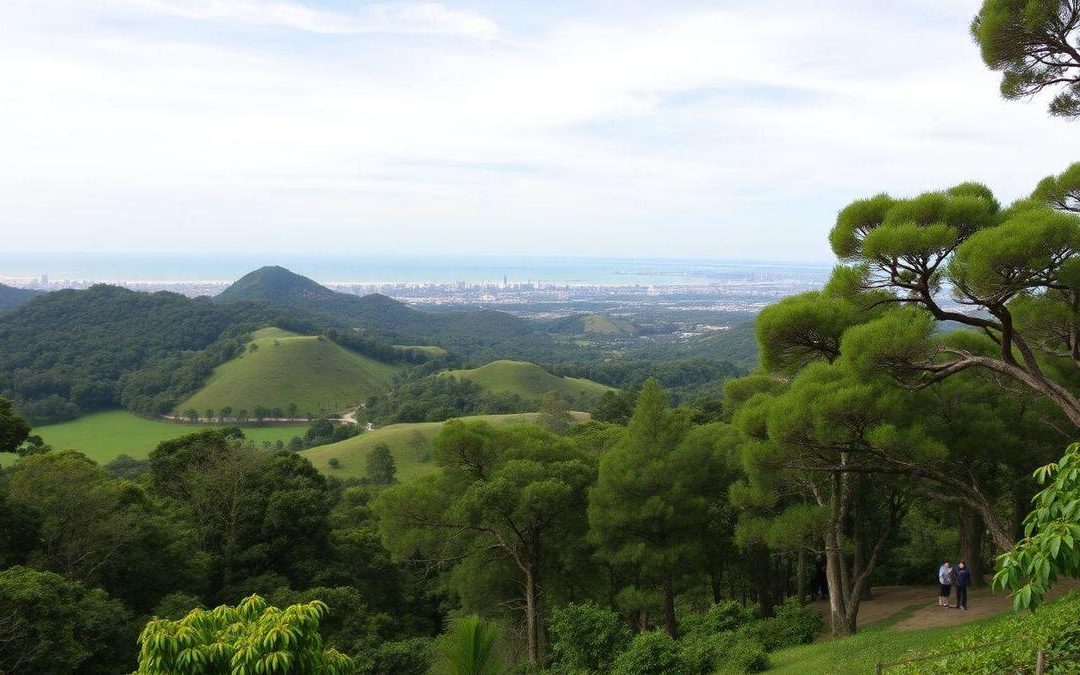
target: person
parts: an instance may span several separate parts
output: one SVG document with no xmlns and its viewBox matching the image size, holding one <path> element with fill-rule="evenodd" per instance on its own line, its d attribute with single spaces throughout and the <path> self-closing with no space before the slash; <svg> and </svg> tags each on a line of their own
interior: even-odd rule
<svg viewBox="0 0 1080 675">
<path fill-rule="evenodd" d="M 949 560 L 945 560 L 943 564 L 939 567 L 938 574 L 938 578 L 940 586 L 939 601 L 939 606 L 946 608 L 950 608 L 949 600 L 951 592 L 952 578 L 953 571 Z"/>
<path fill-rule="evenodd" d="M 828 585 L 826 571 L 826 563 L 823 556 L 815 560 L 815 567 L 811 586 L 812 600 L 817 601 L 819 596 L 824 599 L 828 599 Z"/>
<path fill-rule="evenodd" d="M 958 568 L 955 581 L 957 601 L 957 607 L 965 611 L 967 610 L 967 593 L 971 580 L 971 574 L 964 560 L 958 561 Z"/>
</svg>

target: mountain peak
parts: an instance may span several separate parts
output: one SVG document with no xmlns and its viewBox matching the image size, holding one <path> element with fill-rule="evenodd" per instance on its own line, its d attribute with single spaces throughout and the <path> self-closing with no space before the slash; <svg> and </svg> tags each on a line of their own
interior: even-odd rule
<svg viewBox="0 0 1080 675">
<path fill-rule="evenodd" d="M 291 304 L 291 301 L 307 301 L 332 298 L 336 293 L 309 278 L 293 272 L 284 267 L 275 265 L 262 267 L 246 274 L 214 298 L 217 302 L 254 302 Z"/>
</svg>

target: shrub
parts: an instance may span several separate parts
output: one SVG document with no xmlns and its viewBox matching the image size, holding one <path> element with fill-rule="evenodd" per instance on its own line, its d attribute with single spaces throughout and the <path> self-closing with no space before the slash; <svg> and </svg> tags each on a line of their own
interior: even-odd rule
<svg viewBox="0 0 1080 675">
<path fill-rule="evenodd" d="M 690 675 L 691 671 L 681 657 L 678 645 L 670 636 L 661 631 L 652 631 L 639 634 L 632 639 L 627 649 L 616 658 L 612 671 L 613 675 Z"/>
<path fill-rule="evenodd" d="M 715 672 L 727 663 L 729 653 L 736 642 L 736 634 L 731 630 L 712 634 L 694 633 L 689 633 L 679 640 L 679 654 L 690 672 L 707 674 Z"/>
<path fill-rule="evenodd" d="M 789 598 L 776 608 L 774 617 L 755 621 L 744 627 L 740 632 L 749 639 L 759 643 L 769 652 L 782 648 L 812 642 L 818 633 L 823 630 L 824 624 L 819 614 L 811 608 L 801 605 L 796 598 Z"/>
<path fill-rule="evenodd" d="M 331 469 L 338 469 L 342 466 L 338 458 L 334 457 L 328 460 L 328 464 Z"/>
<path fill-rule="evenodd" d="M 504 659 L 498 649 L 499 631 L 496 625 L 477 616 L 473 615 L 456 621 L 447 632 L 437 639 L 437 661 L 433 672 L 439 675 L 499 675 L 504 670 Z"/>
<path fill-rule="evenodd" d="M 383 642 L 368 653 L 357 656 L 357 675 L 378 675 L 386 673 L 397 675 L 426 675 L 430 670 L 434 659 L 433 642 L 430 638 L 415 638 L 406 640 Z"/>
<path fill-rule="evenodd" d="M 617 613 L 590 603 L 568 605 L 552 611 L 550 620 L 551 648 L 556 672 L 567 672 L 605 673 L 610 672 L 614 657 L 625 649 L 631 638 L 630 632 Z"/>
<path fill-rule="evenodd" d="M 708 611 L 703 614 L 691 614 L 685 617 L 681 623 L 683 632 L 707 635 L 736 630 L 754 621 L 754 610 L 734 601 L 726 601 L 712 605 Z"/>
<path fill-rule="evenodd" d="M 761 644 L 752 640 L 741 638 L 736 641 L 728 652 L 725 664 L 716 672 L 723 673 L 753 673 L 762 672 L 769 669 L 770 665 L 769 657 Z"/>
</svg>

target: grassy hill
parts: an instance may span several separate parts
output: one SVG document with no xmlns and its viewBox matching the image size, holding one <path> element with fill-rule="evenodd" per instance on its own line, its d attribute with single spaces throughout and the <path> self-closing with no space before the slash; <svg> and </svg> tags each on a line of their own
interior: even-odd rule
<svg viewBox="0 0 1080 675">
<path fill-rule="evenodd" d="M 431 441 L 438 433 L 445 422 L 421 422 L 389 425 L 340 442 L 308 449 L 299 453 L 309 459 L 316 468 L 328 475 L 343 478 L 362 478 L 366 476 L 366 456 L 377 444 L 384 443 L 390 448 L 395 460 L 398 481 L 408 481 L 431 473 L 438 468 L 430 460 Z M 539 416 L 536 412 L 504 415 L 483 415 L 460 418 L 469 421 L 486 421 L 492 424 L 510 424 L 532 422 Z M 328 462 L 336 458 L 340 464 L 337 469 L 331 469 Z M 581 419 L 585 419 L 586 414 L 574 413 Z"/>
<path fill-rule="evenodd" d="M 39 435 L 56 450 L 76 449 L 102 465 L 122 454 L 137 458 L 145 458 L 158 443 L 206 428 L 211 425 L 187 425 L 143 418 L 129 412 L 119 410 L 91 414 L 70 422 L 36 427 L 32 432 Z M 245 436 L 258 443 L 281 440 L 288 442 L 293 436 L 303 436 L 306 425 L 244 428 Z"/>
<path fill-rule="evenodd" d="M 612 317 L 602 314 L 593 314 L 582 317 L 583 328 L 583 332 L 589 334 L 598 334 L 624 337 L 636 335 L 639 331 L 630 321 L 616 317 Z"/>
<path fill-rule="evenodd" d="M 178 406 L 178 412 L 193 408 L 201 413 L 209 409 L 218 411 L 227 406 L 238 412 L 243 409 L 251 413 L 257 406 L 286 409 L 294 402 L 302 415 L 333 413 L 359 403 L 370 396 L 389 390 L 389 379 L 399 368 L 352 352 L 325 338 L 313 336 L 302 336 L 275 328 L 258 331 L 242 355 L 219 366 L 204 387 Z"/>
<path fill-rule="evenodd" d="M 574 400 L 597 397 L 613 388 L 587 379 L 563 377 L 552 374 L 535 364 L 521 361 L 499 360 L 474 369 L 447 371 L 444 375 L 472 381 L 484 389 L 493 393 L 513 393 L 530 400 L 540 399 L 549 392 L 555 392 L 562 397 Z"/>
</svg>

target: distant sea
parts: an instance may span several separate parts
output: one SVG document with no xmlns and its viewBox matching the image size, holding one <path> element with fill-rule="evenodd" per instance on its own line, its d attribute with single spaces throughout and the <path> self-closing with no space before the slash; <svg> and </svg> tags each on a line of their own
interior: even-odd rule
<svg viewBox="0 0 1080 675">
<path fill-rule="evenodd" d="M 824 263 L 797 263 L 754 261 L 687 259 L 634 259 L 513 256 L 432 256 L 251 253 L 227 254 L 183 253 L 46 253 L 0 252 L 0 278 L 39 278 L 46 274 L 50 280 L 139 281 L 231 281 L 263 265 L 280 265 L 321 282 L 394 283 L 447 282 L 547 282 L 602 285 L 681 285 L 719 283 L 780 275 L 798 278 L 826 275 L 830 266 Z"/>
</svg>

